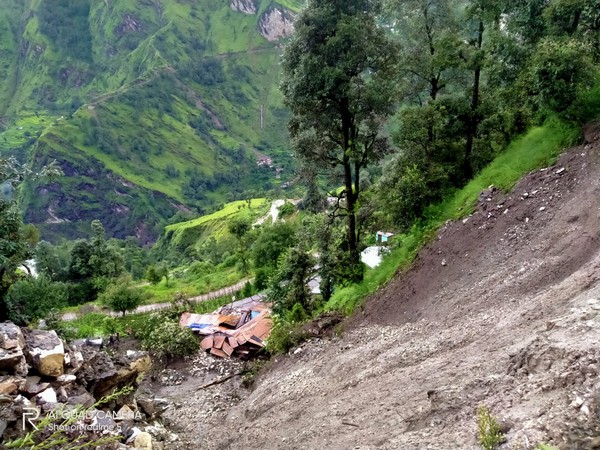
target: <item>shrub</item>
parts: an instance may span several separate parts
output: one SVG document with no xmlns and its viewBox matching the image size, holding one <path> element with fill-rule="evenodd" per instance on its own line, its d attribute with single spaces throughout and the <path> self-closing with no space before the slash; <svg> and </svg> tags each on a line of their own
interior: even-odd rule
<svg viewBox="0 0 600 450">
<path fill-rule="evenodd" d="M 169 321 L 160 324 L 149 333 L 143 344 L 144 348 L 150 350 L 160 358 L 176 358 L 188 355 L 198 351 L 199 346 L 197 338 L 191 330 L 187 328 L 181 328 L 177 322 Z"/>
<path fill-rule="evenodd" d="M 125 316 L 125 312 L 133 310 L 141 304 L 143 299 L 141 291 L 132 287 L 125 283 L 120 283 L 109 286 L 106 291 L 99 296 L 102 303 L 110 307 L 113 311 L 122 312 Z"/>
<path fill-rule="evenodd" d="M 25 325 L 34 320 L 43 318 L 54 308 L 59 309 L 68 305 L 68 292 L 67 287 L 64 283 L 58 282 L 52 282 L 46 275 L 41 275 L 37 278 L 28 278 L 18 281 L 12 285 L 8 293 L 6 300 L 9 312 L 9 318 L 14 322 L 21 325 Z"/>
<path fill-rule="evenodd" d="M 488 408 L 484 405 L 478 407 L 477 413 L 479 434 L 479 442 L 484 449 L 485 450 L 495 450 L 503 441 L 504 437 L 500 430 L 500 426 L 494 417 L 492 417 Z"/>
<path fill-rule="evenodd" d="M 275 315 L 273 329 L 272 330 L 267 342 L 267 350 L 272 354 L 285 354 L 292 348 L 300 344 L 304 340 L 306 339 L 307 335 L 302 329 L 300 324 L 295 322 L 289 321 L 284 318 Z"/>
<path fill-rule="evenodd" d="M 285 202 L 279 209 L 279 217 L 284 218 L 292 215 L 295 211 L 295 207 L 291 202 L 285 201 Z"/>
</svg>

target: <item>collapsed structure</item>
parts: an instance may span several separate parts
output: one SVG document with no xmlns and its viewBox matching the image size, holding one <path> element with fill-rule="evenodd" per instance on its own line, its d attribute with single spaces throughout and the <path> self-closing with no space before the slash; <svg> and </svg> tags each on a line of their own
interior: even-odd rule
<svg viewBox="0 0 600 450">
<path fill-rule="evenodd" d="M 189 328 L 204 337 L 200 344 L 202 349 L 218 357 L 228 357 L 234 354 L 244 357 L 248 356 L 264 347 L 273 325 L 271 314 L 270 304 L 263 302 L 264 296 L 256 295 L 224 306 L 215 312 L 208 314 L 196 314 L 187 312 L 181 315 L 180 326 Z"/>
</svg>

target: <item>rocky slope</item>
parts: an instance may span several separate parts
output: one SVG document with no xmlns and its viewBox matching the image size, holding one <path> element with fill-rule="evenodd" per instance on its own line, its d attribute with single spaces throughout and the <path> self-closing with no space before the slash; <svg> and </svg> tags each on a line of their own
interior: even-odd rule
<svg viewBox="0 0 600 450">
<path fill-rule="evenodd" d="M 262 375 L 251 392 L 238 387 L 235 380 L 198 393 L 195 388 L 204 381 L 190 376 L 176 392 L 165 390 L 177 403 L 178 424 L 190 441 L 207 449 L 321 448 L 442 449 L 478 448 L 476 408 L 486 404 L 501 423 L 507 441 L 500 448 L 532 449 L 542 442 L 564 449 L 587 449 L 600 447 L 600 330 L 600 213 L 600 177 L 598 129 L 588 129 L 586 144 L 566 152 L 555 165 L 527 175 L 508 196 L 493 189 L 483 192 L 476 212 L 462 221 L 447 224 L 421 253 L 411 270 L 399 275 L 365 304 L 364 310 L 345 324 L 343 336 L 312 340 L 279 360 Z"/>
<path fill-rule="evenodd" d="M 45 238 L 85 236 L 85 224 L 94 219 L 101 218 L 110 234 L 119 237 L 135 234 L 144 242 L 154 239 L 163 223 L 178 211 L 201 210 L 220 202 L 249 197 L 243 193 L 269 191 L 292 177 L 292 170 L 284 170 L 283 179 L 275 179 L 275 167 L 292 167 L 285 124 L 288 116 L 278 91 L 279 44 L 292 30 L 293 12 L 302 1 L 222 0 L 207 2 L 185 2 L 173 0 L 131 1 L 7 0 L 0 5 L 0 155 L 15 154 L 22 160 L 32 159 L 38 166 L 56 158 L 66 174 L 56 185 L 28 187 L 23 198 L 27 221 L 40 225 Z M 269 157 L 274 167 L 258 167 L 257 160 Z"/>
<path fill-rule="evenodd" d="M 147 353 L 130 349 L 131 342 L 117 343 L 109 348 L 99 349 L 95 342 L 79 341 L 67 343 L 60 339 L 54 331 L 22 329 L 10 322 L 0 323 L 0 448 L 4 449 L 8 443 L 13 443 L 27 432 L 33 433 L 32 439 L 38 444 L 58 430 L 63 431 L 62 436 L 54 435 L 53 439 L 64 438 L 71 444 L 89 442 L 99 443 L 108 437 L 111 442 L 99 447 L 105 450 L 136 448 L 151 450 L 183 448 L 178 437 L 165 429 L 160 418 L 162 411 L 171 405 L 166 400 L 157 398 L 150 392 L 135 391 L 152 368 L 152 361 Z M 107 398 L 117 391 L 126 387 L 133 388 L 130 392 L 115 398 Z M 75 448 L 70 446 L 64 447 L 57 440 L 51 448 Z M 54 414 L 54 418 L 48 422 L 42 422 L 44 416 Z"/>
</svg>

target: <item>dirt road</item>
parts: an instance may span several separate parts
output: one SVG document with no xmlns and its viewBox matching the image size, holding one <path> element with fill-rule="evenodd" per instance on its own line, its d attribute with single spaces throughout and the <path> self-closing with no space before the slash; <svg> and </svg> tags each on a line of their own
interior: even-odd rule
<svg viewBox="0 0 600 450">
<path fill-rule="evenodd" d="M 507 442 L 502 448 L 532 449 L 540 443 L 554 444 L 561 449 L 595 449 L 600 435 L 600 254 L 600 180 L 598 142 L 570 150 L 554 166 L 525 177 L 508 196 L 492 190 L 483 194 L 477 212 L 463 221 L 448 224 L 421 253 L 411 270 L 398 276 L 366 303 L 364 310 L 346 323 L 343 336 L 314 340 L 278 360 L 258 381 L 251 392 L 238 387 L 235 379 L 212 390 L 196 391 L 199 381 L 192 376 L 180 387 L 162 392 L 178 403 L 170 418 L 196 449 L 449 449 L 478 448 L 476 407 L 484 403 L 502 423 Z"/>
<path fill-rule="evenodd" d="M 221 289 L 197 296 L 188 298 L 190 302 L 197 303 L 207 301 L 228 295 L 232 295 L 241 290 L 247 282 L 252 281 L 251 279 L 244 279 L 235 284 Z M 169 308 L 173 304 L 170 302 L 166 302 L 162 303 L 157 303 L 138 306 L 135 310 L 128 313 L 129 314 L 139 314 L 157 311 Z M 78 313 L 65 313 L 62 317 L 62 321 L 69 321 L 74 320 L 78 317 Z M 115 317 L 121 314 L 120 313 L 109 311 L 103 311 L 108 315 Z"/>
</svg>

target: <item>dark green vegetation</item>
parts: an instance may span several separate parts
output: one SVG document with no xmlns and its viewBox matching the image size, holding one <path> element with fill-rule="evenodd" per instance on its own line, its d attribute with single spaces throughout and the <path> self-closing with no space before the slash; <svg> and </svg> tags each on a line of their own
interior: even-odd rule
<svg viewBox="0 0 600 450">
<path fill-rule="evenodd" d="M 226 201 L 256 197 L 259 192 L 278 191 L 280 184 L 292 178 L 292 163 L 285 126 L 288 116 L 278 91 L 279 35 L 268 35 L 260 25 L 273 9 L 297 9 L 301 1 L 282 2 L 243 0 L 249 13 L 232 9 L 228 0 L 193 2 L 180 0 L 99 2 L 87 0 L 6 0 L 0 6 L 0 152 L 13 154 L 23 161 L 30 159 L 39 167 L 56 158 L 66 175 L 56 183 L 42 188 L 28 186 L 23 193 L 22 203 L 27 222 L 37 224 L 45 240 L 58 241 L 59 237 L 77 238 L 86 236 L 90 220 L 101 219 L 109 236 L 123 238 L 133 235 L 145 243 L 155 240 L 170 217 L 178 213 L 204 212 Z M 257 164 L 257 160 L 271 158 L 273 166 Z M 281 179 L 275 178 L 275 166 L 284 168 Z"/>
</svg>

